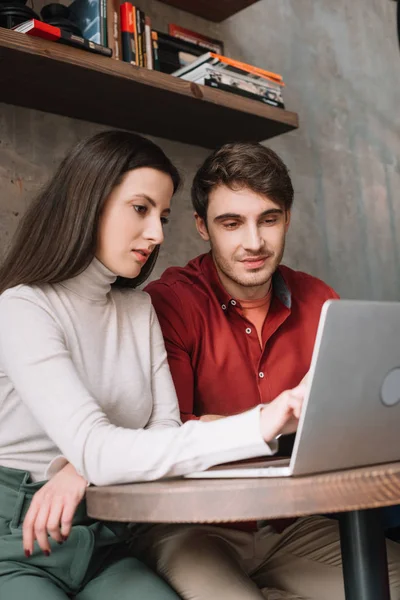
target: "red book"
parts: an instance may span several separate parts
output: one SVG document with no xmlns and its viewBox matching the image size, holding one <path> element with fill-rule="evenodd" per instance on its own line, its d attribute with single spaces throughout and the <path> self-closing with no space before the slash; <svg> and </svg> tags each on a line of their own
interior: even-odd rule
<svg viewBox="0 0 400 600">
<path fill-rule="evenodd" d="M 135 40 L 136 36 L 135 21 L 136 23 L 135 14 L 135 7 L 129 2 L 124 2 L 120 7 L 121 36 L 122 42 L 122 57 L 123 61 L 133 64 L 136 64 L 136 50 L 135 46 L 136 44 Z"/>
<path fill-rule="evenodd" d="M 174 37 L 188 42 L 193 43 L 210 51 L 219 54 L 223 54 L 224 50 L 224 46 L 222 41 L 209 37 L 185 28 L 175 24 L 169 24 L 169 35 Z"/>
<path fill-rule="evenodd" d="M 75 35 L 41 21 L 34 19 L 32 19 L 12 28 L 16 31 L 27 35 L 61 43 L 110 57 L 113 54 L 111 49 L 86 39 L 80 36 Z"/>
</svg>

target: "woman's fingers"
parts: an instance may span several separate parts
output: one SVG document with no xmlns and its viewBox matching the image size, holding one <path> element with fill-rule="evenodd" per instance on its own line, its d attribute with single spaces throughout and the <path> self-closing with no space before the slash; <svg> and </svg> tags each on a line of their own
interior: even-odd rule
<svg viewBox="0 0 400 600">
<path fill-rule="evenodd" d="M 51 550 L 48 537 L 47 527 L 48 519 L 50 512 L 50 503 L 44 501 L 41 505 L 36 517 L 34 524 L 34 534 L 40 548 L 46 555 L 50 554 Z"/>
<path fill-rule="evenodd" d="M 52 502 L 48 517 L 47 524 L 47 531 L 53 540 L 60 544 L 63 542 L 62 532 L 60 531 L 61 519 L 64 508 L 64 503 L 63 499 L 55 498 Z"/>
<path fill-rule="evenodd" d="M 34 544 L 35 539 L 34 526 L 37 514 L 39 510 L 39 503 L 33 499 L 30 506 L 24 519 L 23 526 L 23 546 L 26 557 L 32 556 Z"/>
<path fill-rule="evenodd" d="M 79 497 L 74 498 L 68 497 L 65 501 L 61 518 L 61 532 L 63 540 L 67 539 L 71 531 L 73 519 L 76 510 L 81 500 Z"/>
<path fill-rule="evenodd" d="M 58 543 L 62 543 L 70 535 L 74 514 L 86 491 L 87 483 L 83 477 L 79 475 L 71 464 L 67 464 L 64 468 L 38 490 L 33 497 L 23 523 L 23 543 L 26 556 L 30 556 L 33 552 L 35 539 L 43 552 L 48 555 L 51 551 L 49 536 Z"/>
</svg>

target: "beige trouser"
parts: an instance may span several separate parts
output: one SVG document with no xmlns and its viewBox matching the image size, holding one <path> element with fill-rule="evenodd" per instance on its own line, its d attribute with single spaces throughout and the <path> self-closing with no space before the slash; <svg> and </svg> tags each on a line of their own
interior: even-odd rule
<svg viewBox="0 0 400 600">
<path fill-rule="evenodd" d="M 344 591 L 338 522 L 323 517 L 313 516 L 302 518 L 278 535 L 269 525 L 254 533 L 207 525 L 163 525 L 139 526 L 132 540 L 133 553 L 146 561 L 165 578 L 184 600 L 257 600 L 265 598 L 269 600 L 345 600 Z M 387 544 L 391 594 L 391 600 L 400 600 L 400 545 L 388 540 Z"/>
</svg>

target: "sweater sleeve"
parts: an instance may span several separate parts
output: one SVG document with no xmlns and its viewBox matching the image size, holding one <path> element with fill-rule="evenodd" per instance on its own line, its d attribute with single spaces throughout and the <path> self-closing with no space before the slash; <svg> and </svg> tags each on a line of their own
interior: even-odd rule
<svg viewBox="0 0 400 600">
<path fill-rule="evenodd" d="M 150 336 L 151 358 L 151 368 L 152 378 L 151 383 L 153 403 L 153 408 L 151 417 L 145 429 L 179 426 L 181 423 L 179 412 L 178 402 L 168 363 L 166 351 L 162 334 L 157 316 L 151 304 Z"/>
<path fill-rule="evenodd" d="M 187 474 L 223 462 L 272 454 L 275 448 L 264 443 L 260 430 L 259 406 L 249 412 L 208 423 L 193 421 L 179 427 L 166 426 L 178 424 L 176 398 L 165 368 L 160 343 L 155 345 L 153 372 L 156 376 L 153 385 L 157 400 L 150 428 L 133 430 L 113 425 L 84 384 L 74 366 L 61 326 L 47 309 L 30 298 L 4 294 L 0 301 L 0 365 L 5 374 L 9 378 L 21 400 L 62 454 L 88 481 L 96 485 L 105 485 L 150 480 Z M 166 425 L 159 428 L 153 425 Z"/>
</svg>

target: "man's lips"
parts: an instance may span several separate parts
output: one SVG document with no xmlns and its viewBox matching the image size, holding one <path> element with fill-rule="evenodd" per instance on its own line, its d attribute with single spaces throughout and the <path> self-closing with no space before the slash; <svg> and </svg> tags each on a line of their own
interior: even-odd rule
<svg viewBox="0 0 400 600">
<path fill-rule="evenodd" d="M 258 256 L 254 257 L 249 257 L 241 260 L 241 261 L 247 269 L 248 268 L 258 268 L 262 267 L 265 263 L 269 256 Z"/>
</svg>

